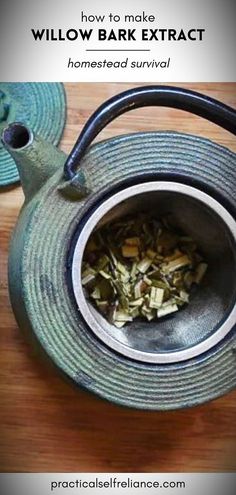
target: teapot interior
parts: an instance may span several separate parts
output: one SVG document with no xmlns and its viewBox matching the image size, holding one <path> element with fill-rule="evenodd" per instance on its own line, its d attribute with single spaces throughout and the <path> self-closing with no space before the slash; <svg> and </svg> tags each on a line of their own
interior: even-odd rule
<svg viewBox="0 0 236 495">
<path fill-rule="evenodd" d="M 201 285 L 191 292 L 190 303 L 172 315 L 162 319 L 149 322 L 140 318 L 119 329 L 107 322 L 104 318 L 87 299 L 90 310 L 97 321 L 113 338 L 134 349 L 148 353 L 158 352 L 179 351 L 194 346 L 208 337 L 220 327 L 231 310 L 235 300 L 236 261 L 234 240 L 227 226 L 219 215 L 209 207 L 197 199 L 181 193 L 170 191 L 149 191 L 126 199 L 114 207 L 101 219 L 96 228 L 130 214 L 138 215 L 142 212 L 149 212 L 158 219 L 164 216 L 170 216 L 172 223 L 186 234 L 192 237 L 197 244 L 199 250 L 208 264 L 208 270 Z"/>
</svg>

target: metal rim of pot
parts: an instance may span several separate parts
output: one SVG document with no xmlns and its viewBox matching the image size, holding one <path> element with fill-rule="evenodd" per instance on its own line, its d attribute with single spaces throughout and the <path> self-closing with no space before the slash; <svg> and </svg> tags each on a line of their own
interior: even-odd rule
<svg viewBox="0 0 236 495">
<path fill-rule="evenodd" d="M 105 215 L 114 208 L 126 200 L 139 195 L 150 192 L 174 192 L 188 196 L 195 199 L 209 208 L 220 217 L 228 228 L 234 241 L 234 247 L 236 250 L 236 223 L 233 218 L 222 205 L 210 196 L 195 188 L 180 183 L 170 182 L 153 181 L 138 184 L 124 189 L 113 195 L 102 203 L 88 218 L 82 229 L 75 245 L 72 263 L 72 282 L 75 298 L 77 302 L 79 310 L 92 331 L 108 346 L 118 352 L 130 358 L 145 362 L 154 363 L 169 363 L 187 360 L 197 356 L 209 350 L 219 342 L 229 333 L 236 323 L 236 301 L 229 313 L 222 323 L 217 327 L 213 333 L 201 342 L 182 350 L 169 352 L 147 352 L 136 349 L 130 346 L 127 338 L 127 344 L 120 341 L 116 335 L 119 330 L 108 323 L 108 321 L 90 305 L 81 281 L 81 274 L 84 251 L 89 238 L 94 230 Z"/>
</svg>

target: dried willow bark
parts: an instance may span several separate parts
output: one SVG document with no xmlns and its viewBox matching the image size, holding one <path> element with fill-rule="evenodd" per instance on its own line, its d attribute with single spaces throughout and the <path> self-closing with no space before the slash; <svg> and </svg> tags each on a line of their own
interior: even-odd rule
<svg viewBox="0 0 236 495">
<path fill-rule="evenodd" d="M 97 308 L 108 320 L 119 328 L 139 317 L 145 318 L 149 321 L 166 316 L 175 312 L 182 306 L 189 303 L 190 292 L 193 285 L 200 284 L 207 269 L 207 265 L 198 251 L 196 243 L 191 238 L 170 225 L 168 218 L 156 219 L 146 214 L 140 214 L 138 219 L 130 216 L 104 226 L 93 233 L 89 240 L 84 254 L 82 270 L 82 283 L 89 298 Z"/>
</svg>

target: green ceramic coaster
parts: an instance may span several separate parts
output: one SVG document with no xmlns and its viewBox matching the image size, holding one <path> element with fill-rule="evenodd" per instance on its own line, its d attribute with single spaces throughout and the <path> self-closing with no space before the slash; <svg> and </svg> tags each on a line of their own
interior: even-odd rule
<svg viewBox="0 0 236 495">
<path fill-rule="evenodd" d="M 61 83 L 0 83 L 0 132 L 9 123 L 15 121 L 23 122 L 25 124 L 36 133 L 40 135 L 46 140 L 56 145 L 60 139 L 64 128 L 66 116 L 66 99 L 64 87 Z M 0 187 L 13 184 L 19 181 L 19 175 L 14 161 L 0 143 Z"/>
</svg>

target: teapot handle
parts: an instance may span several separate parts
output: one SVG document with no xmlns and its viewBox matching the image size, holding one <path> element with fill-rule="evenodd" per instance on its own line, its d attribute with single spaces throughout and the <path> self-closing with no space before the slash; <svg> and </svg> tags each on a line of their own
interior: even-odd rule
<svg viewBox="0 0 236 495">
<path fill-rule="evenodd" d="M 214 99 L 193 91 L 176 87 L 166 86 L 145 86 L 131 89 L 114 96 L 102 104 L 91 116 L 83 128 L 73 148 L 66 161 L 64 168 L 64 175 L 67 180 L 72 180 L 76 174 L 76 169 L 90 144 L 101 130 L 114 119 L 127 111 L 146 106 L 159 106 L 170 107 L 184 110 L 202 117 L 218 125 L 236 135 L 236 111 L 230 107 Z"/>
</svg>

